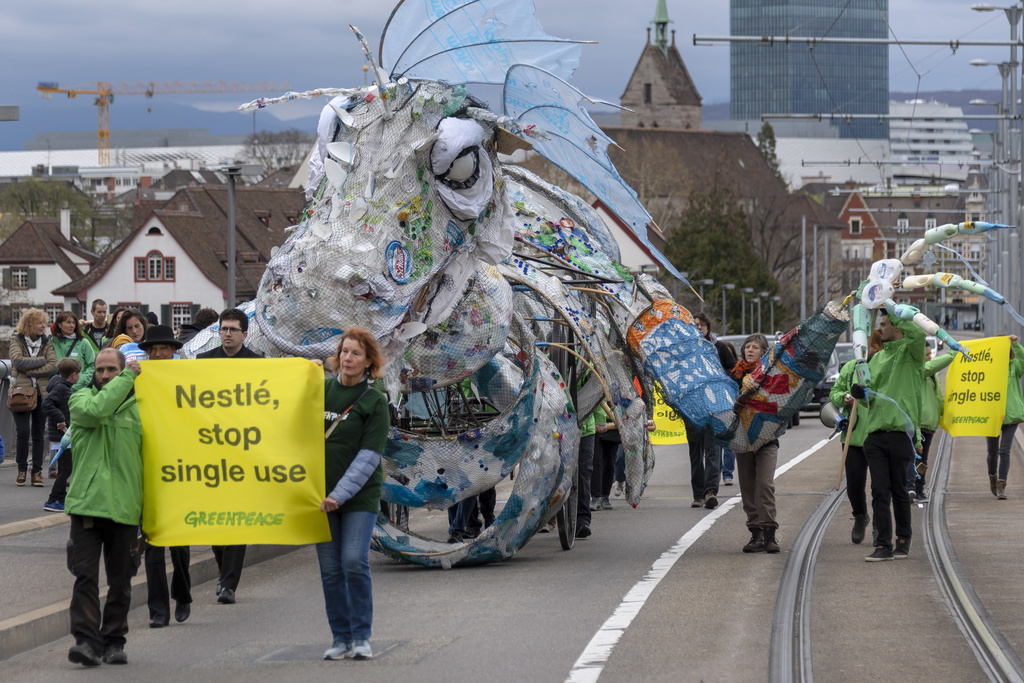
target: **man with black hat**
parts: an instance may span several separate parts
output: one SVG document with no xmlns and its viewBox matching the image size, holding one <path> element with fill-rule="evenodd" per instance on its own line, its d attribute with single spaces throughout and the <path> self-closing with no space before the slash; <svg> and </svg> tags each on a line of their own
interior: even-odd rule
<svg viewBox="0 0 1024 683">
<path fill-rule="evenodd" d="M 184 622 L 190 615 L 191 592 L 190 565 L 190 548 L 186 546 L 169 547 L 173 571 L 170 592 L 168 594 L 164 547 L 153 546 L 146 543 L 145 560 L 148 590 L 148 605 L 150 617 L 149 628 L 161 628 L 169 625 L 170 611 L 170 597 L 174 597 L 176 604 L 174 615 L 177 622 Z M 163 325 L 155 325 L 147 328 L 144 338 L 138 345 L 141 350 L 147 354 L 149 360 L 165 360 L 172 359 L 183 344 L 175 338 L 171 327 Z"/>
</svg>

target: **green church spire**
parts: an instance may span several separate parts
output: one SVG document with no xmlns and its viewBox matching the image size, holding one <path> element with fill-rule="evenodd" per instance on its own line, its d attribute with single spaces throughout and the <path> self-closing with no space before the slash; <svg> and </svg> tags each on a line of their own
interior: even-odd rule
<svg viewBox="0 0 1024 683">
<path fill-rule="evenodd" d="M 652 23 L 655 23 L 655 44 L 659 47 L 663 54 L 667 55 L 669 43 L 667 26 L 670 21 L 668 14 L 666 0 L 658 0 L 655 17 Z"/>
</svg>

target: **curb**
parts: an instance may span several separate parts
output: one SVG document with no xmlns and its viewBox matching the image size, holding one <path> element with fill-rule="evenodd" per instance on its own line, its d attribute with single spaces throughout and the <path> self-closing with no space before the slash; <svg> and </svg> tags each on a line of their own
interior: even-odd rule
<svg viewBox="0 0 1024 683">
<path fill-rule="evenodd" d="M 64 637 L 70 635 L 70 594 L 66 599 L 25 613 L 0 622 L 0 662 Z M 299 545 L 252 545 L 247 548 L 244 567 L 248 567 L 307 547 Z M 208 550 L 193 558 L 190 564 L 190 573 L 193 586 L 216 579 L 219 574 L 212 551 Z M 144 564 L 140 569 L 143 577 L 142 581 L 132 581 L 132 609 L 146 605 L 148 593 Z M 172 572 L 172 566 L 168 562 L 167 569 L 168 577 Z M 105 584 L 101 583 L 100 594 L 102 600 Z"/>
</svg>

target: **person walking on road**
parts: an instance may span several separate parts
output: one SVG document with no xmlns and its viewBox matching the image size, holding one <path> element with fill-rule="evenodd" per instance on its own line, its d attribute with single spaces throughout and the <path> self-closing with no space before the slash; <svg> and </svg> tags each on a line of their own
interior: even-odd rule
<svg viewBox="0 0 1024 683">
<path fill-rule="evenodd" d="M 1020 344 L 1017 335 L 1010 335 L 1011 346 L 1008 373 L 1005 414 L 1000 436 L 996 437 L 986 437 L 987 447 L 987 463 L 991 490 L 998 500 L 1006 500 L 1005 490 L 1010 462 L 1010 451 L 1018 424 L 1024 420 L 1024 399 L 1021 388 L 1021 379 L 1024 374 L 1024 347 Z"/>
<path fill-rule="evenodd" d="M 849 436 L 850 441 L 845 461 L 845 471 L 847 482 L 847 496 L 851 505 L 854 522 L 850 540 L 855 544 L 863 543 L 867 526 L 871 518 L 868 512 L 866 492 L 868 467 L 863 450 L 863 444 L 867 434 L 867 423 L 868 407 L 859 405 L 852 431 Z M 843 366 L 830 393 L 830 400 L 834 406 L 843 410 L 844 415 L 851 418 L 851 410 L 855 400 L 849 392 L 854 382 L 854 376 L 857 360 L 851 360 Z M 876 331 L 870 337 L 868 347 L 869 358 L 882 348 L 882 343 Z M 840 443 L 845 446 L 848 434 L 843 430 L 840 434 Z"/>
<path fill-rule="evenodd" d="M 46 396 L 46 385 L 57 369 L 57 358 L 52 344 L 45 334 L 48 323 L 48 315 L 41 310 L 32 308 L 23 312 L 9 343 L 9 354 L 11 362 L 13 379 L 9 389 L 32 389 L 36 397 L 35 406 L 30 410 L 13 413 L 16 437 L 17 486 L 24 486 L 28 479 L 29 465 L 28 461 L 29 441 L 32 441 L 32 457 L 31 486 L 43 487 L 42 466 L 45 437 L 46 419 L 41 405 Z"/>
<path fill-rule="evenodd" d="M 167 579 L 164 547 L 150 545 L 147 541 L 145 551 L 145 564 L 148 594 L 147 604 L 150 617 L 149 628 L 165 628 L 170 622 L 170 597 L 174 598 L 176 604 L 174 614 L 175 620 L 180 623 L 186 621 L 190 615 L 192 599 L 191 593 L 190 546 L 174 546 L 169 548 L 173 571 L 169 593 Z M 155 325 L 147 329 L 143 341 L 139 343 L 140 349 L 147 354 L 148 360 L 171 360 L 183 344 L 174 337 L 173 331 L 169 326 Z"/>
<path fill-rule="evenodd" d="M 730 373 L 736 362 L 736 355 L 731 345 L 716 338 L 711 331 L 711 318 L 702 311 L 694 314 L 694 323 L 706 340 L 715 346 L 723 370 L 726 374 Z M 720 450 L 721 466 L 721 477 L 725 486 L 732 486 L 736 460 L 735 454 L 731 449 L 716 444 L 710 447 Z"/>
<path fill-rule="evenodd" d="M 244 342 L 247 336 L 248 318 L 244 312 L 236 308 L 223 310 L 219 319 L 219 333 L 221 345 L 196 356 L 197 359 L 222 359 L 229 358 L 244 359 L 263 358 L 260 354 L 245 347 Z M 237 588 L 243 568 L 246 549 L 245 545 L 211 546 L 219 571 L 219 578 L 216 591 L 219 604 L 235 604 Z"/>
<path fill-rule="evenodd" d="M 71 632 L 76 643 L 68 652 L 69 662 L 96 667 L 101 661 L 110 664 L 127 664 L 125 647 L 131 598 L 131 579 L 139 567 L 134 561 L 142 512 L 143 477 L 141 424 L 134 394 L 134 383 L 142 368 L 137 361 L 126 362 L 119 351 L 108 349 L 97 355 L 92 386 L 73 393 L 69 401 L 72 429 L 72 445 L 75 461 L 65 505 L 71 520 L 69 565 L 75 580 L 70 607 Z M 104 560 L 108 592 L 101 619 L 99 593 L 99 570 L 101 552 Z"/>
<path fill-rule="evenodd" d="M 944 412 L 944 399 L 943 390 L 935 376 L 951 363 L 955 355 L 952 351 L 936 358 L 932 357 L 933 351 L 930 345 L 926 347 L 926 362 L 924 366 L 924 387 L 922 392 L 920 424 L 918 425 L 921 436 L 920 466 L 915 466 L 913 459 L 908 474 L 908 494 L 912 502 L 917 501 L 923 502 L 928 499 L 924 491 L 930 446 L 935 432 L 938 427 Z"/>
<path fill-rule="evenodd" d="M 773 439 L 755 451 L 749 452 L 736 452 L 736 458 L 742 503 L 751 537 L 742 550 L 746 553 L 766 552 L 772 554 L 781 552 L 777 537 L 778 523 L 776 517 L 776 507 L 774 477 L 778 457 L 779 439 Z M 741 348 L 742 359 L 735 364 L 731 374 L 739 384 L 742 401 L 745 379 L 761 364 L 761 359 L 768 351 L 769 345 L 765 335 L 758 333 L 747 337 Z"/>
<path fill-rule="evenodd" d="M 333 636 L 332 646 L 323 654 L 326 660 L 373 658 L 370 643 L 373 613 L 372 586 L 368 554 L 383 487 L 383 472 L 381 461 L 390 427 L 387 399 L 371 385 L 371 379 L 382 377 L 384 359 L 373 336 L 362 328 L 350 327 L 344 334 L 335 354 L 326 365 L 337 376 L 325 379 L 324 405 L 326 488 L 329 492 L 319 507 L 327 516 L 332 540 L 316 544 L 327 616 Z"/>
<path fill-rule="evenodd" d="M 924 386 L 925 332 L 912 322 L 895 317 L 895 321 L 883 312 L 877 329 L 884 347 L 870 359 L 871 395 L 878 393 L 893 400 L 877 397 L 872 400 L 868 418 L 868 433 L 863 446 L 871 477 L 872 507 L 875 527 L 878 533 L 874 552 L 864 559 L 871 562 L 908 558 L 912 538 L 911 508 L 907 482 L 908 469 L 921 445 L 916 426 L 920 424 L 920 405 Z M 855 385 L 850 392 L 857 399 L 864 399 L 862 388 Z M 893 516 L 895 520 L 896 544 L 893 543 Z"/>
</svg>

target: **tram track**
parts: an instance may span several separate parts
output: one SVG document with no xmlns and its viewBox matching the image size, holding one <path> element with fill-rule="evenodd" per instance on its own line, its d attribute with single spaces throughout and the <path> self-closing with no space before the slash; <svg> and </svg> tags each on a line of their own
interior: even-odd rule
<svg viewBox="0 0 1024 683">
<path fill-rule="evenodd" d="M 932 462 L 929 490 L 930 501 L 925 507 L 921 522 L 924 549 L 937 584 L 953 620 L 970 647 L 987 679 L 998 682 L 1024 682 L 1024 665 L 992 619 L 971 585 L 956 555 L 949 537 L 944 506 L 945 490 L 949 475 L 953 439 L 943 430 L 938 436 Z M 814 569 L 824 534 L 844 499 L 846 490 L 844 486 L 826 494 L 807 520 L 794 541 L 783 572 L 773 615 L 769 671 L 769 681 L 776 683 L 800 682 L 809 683 L 813 680 L 810 615 Z"/>
</svg>

